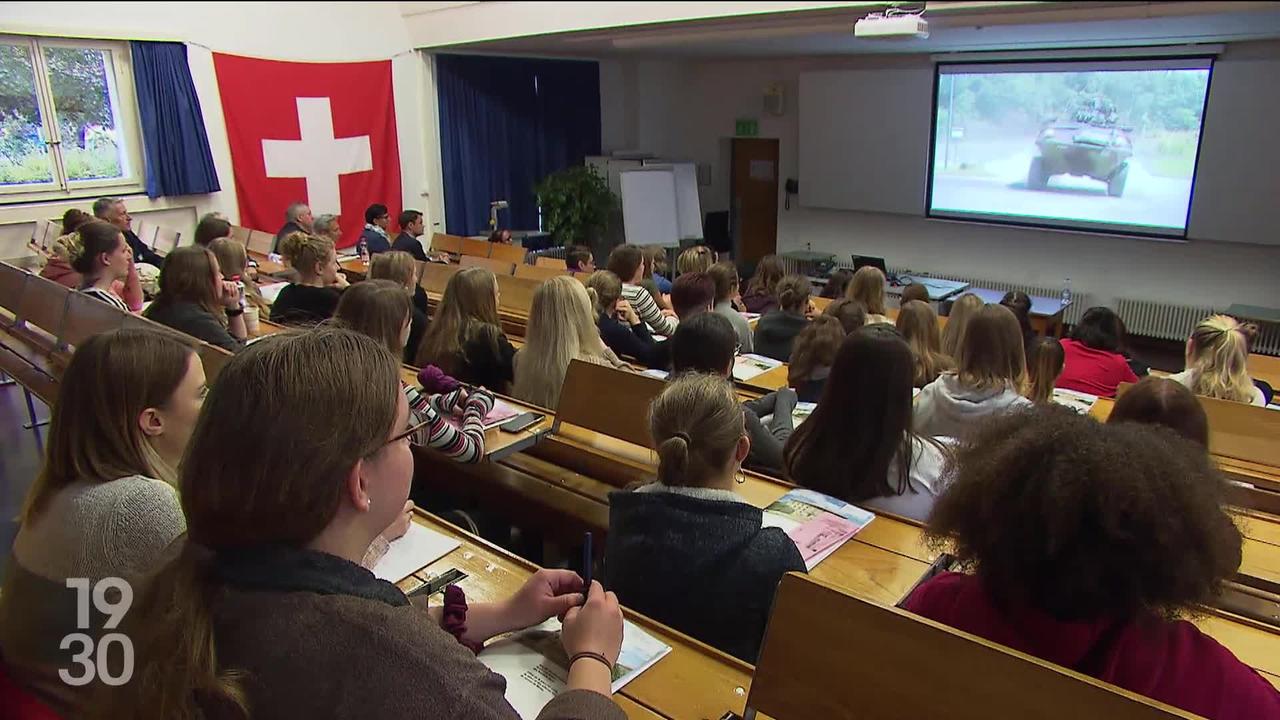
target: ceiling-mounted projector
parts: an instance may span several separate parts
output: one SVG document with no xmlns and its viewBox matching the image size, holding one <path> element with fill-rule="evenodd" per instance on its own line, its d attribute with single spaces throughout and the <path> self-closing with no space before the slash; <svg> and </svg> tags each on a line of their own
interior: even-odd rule
<svg viewBox="0 0 1280 720">
<path fill-rule="evenodd" d="M 854 37 L 866 38 L 909 39 L 913 38 L 924 39 L 929 37 L 928 23 L 920 14 L 894 14 L 888 15 L 876 13 L 859 20 L 854 24 Z"/>
</svg>

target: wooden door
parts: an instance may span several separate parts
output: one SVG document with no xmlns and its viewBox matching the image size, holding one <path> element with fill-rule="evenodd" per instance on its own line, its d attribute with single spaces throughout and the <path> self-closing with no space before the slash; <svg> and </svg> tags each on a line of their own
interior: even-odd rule
<svg viewBox="0 0 1280 720">
<path fill-rule="evenodd" d="M 730 229 L 736 258 L 750 266 L 766 255 L 776 252 L 777 236 L 779 139 L 767 138 L 732 138 L 731 143 Z"/>
</svg>

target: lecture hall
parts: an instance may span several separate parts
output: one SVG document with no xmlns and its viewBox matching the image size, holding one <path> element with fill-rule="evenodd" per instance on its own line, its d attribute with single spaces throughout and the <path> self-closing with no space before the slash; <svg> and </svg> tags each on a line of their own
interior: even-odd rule
<svg viewBox="0 0 1280 720">
<path fill-rule="evenodd" d="M 1118 719 L 1280 720 L 1280 135 L 1280 2 L 10 2 L 0 3 L 0 720 L 397 720 Z"/>
</svg>

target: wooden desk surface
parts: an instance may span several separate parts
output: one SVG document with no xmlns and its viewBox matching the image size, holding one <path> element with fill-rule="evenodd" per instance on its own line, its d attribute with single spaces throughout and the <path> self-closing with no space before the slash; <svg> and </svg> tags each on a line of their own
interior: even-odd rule
<svg viewBox="0 0 1280 720">
<path fill-rule="evenodd" d="M 1273 389 L 1280 391 L 1280 357 L 1267 356 L 1255 353 L 1248 356 L 1247 365 L 1249 374 L 1252 378 L 1266 382 L 1271 385 Z"/>
<path fill-rule="evenodd" d="M 497 427 L 488 428 L 485 432 L 485 460 L 496 461 L 527 448 L 538 442 L 550 432 L 555 417 L 549 413 L 506 396 L 501 396 L 502 401 L 516 408 L 520 413 L 529 412 L 541 412 L 544 416 L 540 421 L 526 429 L 514 433 L 505 431 Z M 401 365 L 401 381 L 417 386 L 417 368 Z"/>
<path fill-rule="evenodd" d="M 740 385 L 766 392 L 772 392 L 788 386 L 788 379 L 789 365 L 785 363 L 777 367 L 760 374 L 748 380 L 734 382 Z"/>
<path fill-rule="evenodd" d="M 719 718 L 727 711 L 742 712 L 750 682 L 751 666 L 627 609 L 626 617 L 672 647 L 672 651 L 615 696 L 631 718 Z M 469 576 L 459 583 L 470 601 L 483 602 L 502 600 L 514 594 L 537 568 L 532 564 L 433 516 L 419 512 L 414 519 L 430 529 L 456 538 L 462 543 L 460 547 L 399 584 L 402 590 L 409 591 L 426 581 L 427 573 L 440 573 L 452 568 L 462 569 Z"/>
</svg>

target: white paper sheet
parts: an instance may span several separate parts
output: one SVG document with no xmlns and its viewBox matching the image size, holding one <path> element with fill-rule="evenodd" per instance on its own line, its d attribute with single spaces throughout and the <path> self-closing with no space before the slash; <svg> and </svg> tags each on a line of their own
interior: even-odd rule
<svg viewBox="0 0 1280 720">
<path fill-rule="evenodd" d="M 415 522 L 411 524 L 405 535 L 391 543 L 388 552 L 375 566 L 373 570 L 376 577 L 395 583 L 423 567 L 432 563 L 460 546 L 460 542 L 452 538 L 429 529 Z"/>
</svg>

